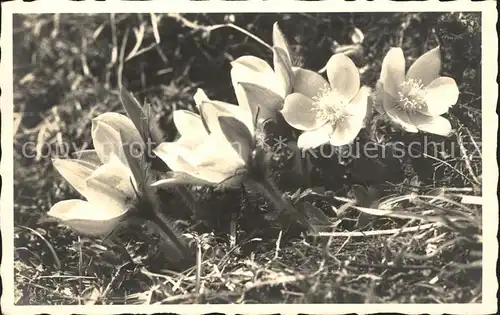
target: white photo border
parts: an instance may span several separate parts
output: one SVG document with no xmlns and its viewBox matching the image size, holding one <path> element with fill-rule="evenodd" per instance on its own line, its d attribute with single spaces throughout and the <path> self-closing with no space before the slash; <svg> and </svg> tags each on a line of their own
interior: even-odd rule
<svg viewBox="0 0 500 315">
<path fill-rule="evenodd" d="M 31 3 L 16 1 L 2 3 L 2 34 L 1 39 L 2 57 L 0 65 L 1 107 L 1 121 L 2 125 L 1 142 L 2 148 L 1 171 L 3 183 L 1 193 L 1 207 L 2 255 L 1 272 L 3 288 L 1 307 L 5 314 L 36 314 L 40 313 L 61 314 L 77 313 L 88 314 L 149 313 L 164 312 L 186 314 L 196 314 L 214 312 L 254 314 L 273 313 L 307 313 L 311 314 L 396 312 L 401 313 L 422 313 L 483 314 L 496 313 L 498 283 L 496 275 L 496 269 L 498 254 L 498 201 L 497 197 L 498 167 L 496 158 L 498 119 L 495 110 L 498 98 L 497 71 L 498 41 L 496 29 L 497 13 L 494 1 L 474 2 L 457 0 L 450 2 L 426 1 L 422 2 L 364 1 L 349 2 L 329 1 L 281 1 L 277 0 L 261 1 L 203 1 L 155 0 L 146 2 L 113 0 L 104 2 L 90 1 L 77 2 L 65 0 L 39 0 Z M 482 84 L 483 190 L 484 209 L 483 214 L 483 252 L 482 303 L 473 304 L 292 304 L 218 305 L 162 305 L 40 306 L 14 305 L 14 264 L 13 175 L 13 106 L 13 57 L 12 31 L 13 13 L 105 13 L 176 12 L 182 13 L 201 12 L 211 13 L 232 12 L 283 12 L 284 7 L 286 12 L 427 12 L 446 11 L 465 12 L 469 11 L 482 12 Z"/>
</svg>

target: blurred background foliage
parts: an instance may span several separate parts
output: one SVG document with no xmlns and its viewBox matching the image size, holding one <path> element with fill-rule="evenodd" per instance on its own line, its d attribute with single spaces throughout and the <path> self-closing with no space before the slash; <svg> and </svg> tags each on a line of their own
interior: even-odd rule
<svg viewBox="0 0 500 315">
<path fill-rule="evenodd" d="M 403 47 L 408 66 L 423 53 L 437 45 L 441 45 L 443 65 L 442 74 L 451 76 L 456 80 L 461 92 L 459 101 L 450 111 L 448 116 L 464 141 L 467 151 L 474 152 L 472 169 L 480 174 L 481 166 L 480 155 L 472 143 L 481 139 L 481 16 L 476 13 L 338 13 L 181 14 L 151 14 L 56 14 L 16 15 L 14 19 L 14 112 L 19 124 L 15 137 L 14 185 L 16 226 L 33 228 L 41 237 L 21 227 L 16 234 L 16 247 L 25 249 L 18 251 L 17 269 L 20 283 L 27 283 L 25 278 L 41 276 L 54 270 L 44 265 L 54 260 L 44 240 L 58 240 L 52 244 L 61 259 L 62 270 L 82 270 L 82 246 L 75 244 L 76 236 L 67 230 L 40 221 L 41 216 L 58 200 L 79 197 L 52 168 L 48 152 L 65 155 L 90 144 L 90 119 L 103 112 L 122 111 L 117 89 L 122 83 L 141 100 L 151 103 L 167 140 L 173 140 L 177 134 L 172 122 L 172 112 L 177 109 L 193 109 L 194 103 L 192 97 L 197 88 L 203 88 L 210 98 L 235 103 L 235 97 L 229 76 L 230 62 L 242 55 L 252 54 L 271 62 L 271 51 L 253 38 L 227 25 L 233 23 L 271 44 L 272 24 L 277 21 L 289 41 L 296 65 L 315 70 L 322 69 L 332 54 L 347 48 L 352 50 L 351 57 L 360 69 L 362 83 L 374 88 L 383 58 L 391 46 Z M 378 168 L 370 161 L 354 161 L 346 167 L 333 165 L 327 161 L 318 161 L 316 166 L 331 173 L 318 175 L 316 184 L 331 188 L 356 182 L 377 184 L 391 179 L 402 190 L 412 177 L 418 176 L 420 182 L 430 187 L 471 185 L 455 171 L 468 172 L 462 159 L 446 159 L 446 151 L 442 157 L 451 167 L 425 159 L 413 161 L 383 161 L 384 167 Z M 405 288 L 405 281 L 383 290 L 381 286 L 375 295 L 383 299 L 402 302 L 435 302 L 424 289 Z M 469 275 L 452 283 L 450 291 L 435 293 L 440 302 L 466 302 L 476 296 L 471 292 L 481 281 Z M 46 291 L 33 285 L 19 284 L 19 303 L 77 303 L 76 299 L 60 297 L 60 288 L 52 290 L 51 298 L 41 296 Z M 305 283 L 306 301 L 323 302 L 356 301 L 365 299 L 353 293 L 328 294 L 330 279 L 313 289 Z M 397 141 L 421 140 L 421 135 L 401 136 L 400 132 L 387 130 L 389 137 Z M 103 271 L 86 270 L 85 274 L 104 273 L 104 278 L 91 283 L 98 286 L 110 279 L 114 266 Z M 81 280 L 68 290 L 78 297 L 86 287 Z M 364 40 L 357 45 L 353 36 L 356 27 L 364 33 Z M 238 196 L 228 196 L 233 199 L 233 207 L 248 209 Z M 273 302 L 260 293 L 253 297 L 257 301 Z M 44 280 L 37 284 L 50 287 L 56 284 Z M 62 143 L 73 143 L 75 147 L 66 150 Z M 223 209 L 228 204 L 226 200 L 214 208 Z M 456 146 L 456 138 L 449 140 L 449 148 Z M 138 279 L 132 287 L 145 288 Z M 94 247 L 87 247 L 89 260 Z M 34 144 L 28 148 L 22 146 L 29 142 Z M 225 220 L 217 226 L 227 226 Z M 89 262 L 88 268 L 98 268 Z M 364 258 L 372 259 L 366 251 Z M 147 246 L 137 241 L 136 246 Z M 300 300 L 290 297 L 290 302 Z"/>
</svg>

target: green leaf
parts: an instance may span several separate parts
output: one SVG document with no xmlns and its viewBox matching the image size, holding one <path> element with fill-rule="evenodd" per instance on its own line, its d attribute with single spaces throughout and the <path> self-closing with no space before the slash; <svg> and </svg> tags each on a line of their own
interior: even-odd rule
<svg viewBox="0 0 500 315">
<path fill-rule="evenodd" d="M 141 192 L 147 186 L 147 182 L 149 178 L 147 173 L 149 169 L 147 164 L 145 155 L 146 153 L 145 146 L 139 146 L 135 143 L 129 144 L 125 139 L 121 139 L 125 144 L 122 146 L 124 154 L 136 183 L 137 183 L 139 187 L 137 187 Z M 122 132 L 121 134 L 122 137 L 126 137 Z"/>
<path fill-rule="evenodd" d="M 162 140 L 163 136 L 155 120 L 151 109 L 150 104 L 146 103 L 143 107 L 139 102 L 133 95 L 131 92 L 122 87 L 120 94 L 120 99 L 125 110 L 146 143 L 149 139 L 155 144 L 159 144 Z"/>
</svg>

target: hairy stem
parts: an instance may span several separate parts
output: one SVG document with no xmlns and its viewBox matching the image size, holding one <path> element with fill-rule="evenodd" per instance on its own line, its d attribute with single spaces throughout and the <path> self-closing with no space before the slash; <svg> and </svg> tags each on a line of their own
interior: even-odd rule
<svg viewBox="0 0 500 315">
<path fill-rule="evenodd" d="M 263 194 L 274 206 L 279 213 L 281 218 L 285 219 L 287 224 L 292 224 L 298 222 L 306 228 L 309 228 L 309 224 L 304 216 L 296 210 L 290 201 L 283 198 L 280 191 L 272 179 L 268 178 L 263 180 L 254 180 L 250 179 L 246 180 L 244 184 L 249 188 L 257 191 Z"/>
<path fill-rule="evenodd" d="M 191 256 L 187 245 L 180 235 L 176 232 L 170 221 L 162 214 L 158 211 L 154 211 L 150 217 L 150 221 L 154 226 L 159 233 L 164 243 L 163 243 L 166 247 L 166 244 L 171 244 L 174 246 L 168 246 L 165 248 L 170 249 L 173 247 L 177 252 L 179 258 L 178 261 L 183 261 Z"/>
<path fill-rule="evenodd" d="M 194 217 L 201 211 L 201 207 L 197 201 L 193 194 L 187 187 L 183 186 L 178 186 L 176 187 L 175 188 L 175 192 L 180 196 L 184 203 L 188 206 L 192 213 L 193 218 Z"/>
</svg>

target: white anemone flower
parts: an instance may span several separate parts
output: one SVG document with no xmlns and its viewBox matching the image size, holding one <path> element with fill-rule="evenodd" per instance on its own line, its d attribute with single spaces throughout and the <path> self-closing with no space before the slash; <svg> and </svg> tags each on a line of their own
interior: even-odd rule
<svg viewBox="0 0 500 315">
<path fill-rule="evenodd" d="M 367 108 L 367 99 L 370 92 L 369 88 L 360 86 L 359 71 L 350 58 L 340 53 L 332 56 L 326 66 L 328 83 L 322 76 L 315 72 L 303 69 L 300 81 L 295 85 L 294 92 L 286 97 L 282 113 L 284 118 L 292 127 L 304 131 L 299 137 L 297 145 L 302 149 L 308 149 L 317 147 L 328 142 L 335 146 L 341 146 L 353 141 L 363 126 Z"/>
<path fill-rule="evenodd" d="M 383 60 L 381 72 L 374 99 L 375 107 L 379 112 L 384 113 L 395 123 L 408 132 L 416 133 L 422 131 L 445 136 L 450 136 L 452 129 L 450 122 L 441 115 L 447 112 L 449 108 L 457 102 L 459 94 L 457 84 L 453 78 L 440 76 L 441 64 L 440 50 L 438 46 L 419 57 L 411 66 L 405 76 L 405 58 L 401 48 L 391 48 Z"/>
<path fill-rule="evenodd" d="M 269 176 L 266 162 L 269 157 L 269 152 L 260 147 L 256 140 L 254 114 L 258 105 L 252 101 L 261 97 L 254 95 L 255 89 L 249 89 L 245 84 L 237 85 L 244 93 L 238 106 L 218 101 L 209 100 L 200 90 L 195 97 L 201 116 L 188 111 L 178 110 L 174 112 L 174 122 L 181 136 L 177 141 L 160 144 L 154 151 L 173 171 L 168 178 L 157 181 L 153 186 L 166 187 L 178 184 L 210 185 L 222 188 L 234 188 L 243 185 L 247 186 L 251 189 L 262 192 L 283 216 L 285 220 L 299 221 L 304 227 L 308 227 L 308 223 L 301 214 L 294 209 L 290 201 L 283 199 L 281 193 Z"/>
<path fill-rule="evenodd" d="M 279 28 L 276 22 L 273 27 L 273 58 L 274 70 L 268 63 L 262 59 L 254 56 L 249 55 L 241 56 L 231 63 L 231 76 L 234 86 L 241 82 L 246 82 L 256 84 L 266 88 L 280 96 L 283 99 L 291 90 L 293 86 L 293 78 L 292 63 L 287 42 L 284 36 Z"/>
<path fill-rule="evenodd" d="M 53 164 L 56 169 L 86 200 L 74 199 L 57 202 L 47 214 L 60 220 L 66 225 L 83 234 L 95 236 L 108 236 L 124 218 L 136 196 L 136 184 L 124 153 L 120 133 L 127 134 L 127 138 L 132 139 L 143 146 L 143 141 L 130 119 L 123 115 L 115 113 L 105 113 L 92 120 L 92 136 L 95 150 L 88 150 L 79 152 L 79 159 L 54 159 Z"/>
<path fill-rule="evenodd" d="M 277 112 L 283 109 L 285 98 L 292 93 L 296 92 L 300 93 L 311 86 L 315 87 L 317 76 L 316 72 L 296 66 L 293 66 L 292 57 L 287 40 L 276 22 L 273 27 L 273 63 L 274 69 L 264 60 L 255 56 L 247 55 L 238 58 L 231 63 L 231 78 L 239 104 L 244 103 L 245 94 L 239 86 L 244 86 L 248 90 L 254 90 L 250 95 L 255 98 L 250 101 L 260 105 L 258 121 L 264 121 L 268 118 L 274 118 Z"/>
<path fill-rule="evenodd" d="M 253 146 L 254 128 L 252 109 L 247 101 L 241 101 L 240 106 L 218 101 L 209 100 L 203 91 L 199 90 L 194 97 L 201 115 L 185 110 L 176 110 L 173 114 L 174 123 L 180 135 L 179 139 L 174 142 L 163 142 L 153 152 L 162 159 L 177 176 L 156 183 L 164 185 L 179 183 L 207 184 L 215 185 L 234 178 L 237 183 L 238 172 L 245 169 L 250 157 Z M 220 117 L 227 117 L 229 122 L 221 122 Z M 228 141 L 227 135 L 232 136 L 233 141 Z M 236 124 L 231 125 L 230 119 L 234 119 Z"/>
</svg>

